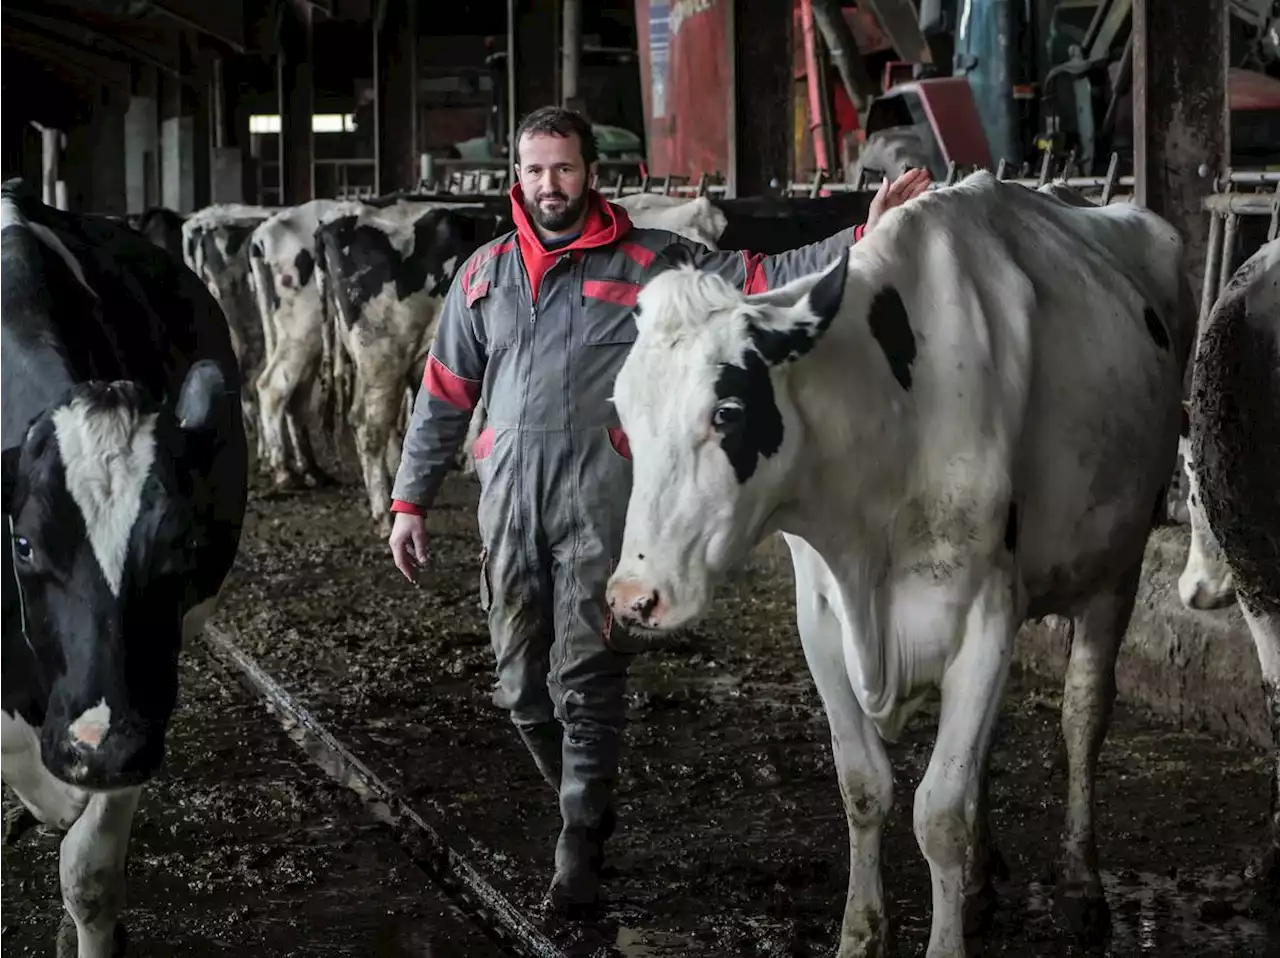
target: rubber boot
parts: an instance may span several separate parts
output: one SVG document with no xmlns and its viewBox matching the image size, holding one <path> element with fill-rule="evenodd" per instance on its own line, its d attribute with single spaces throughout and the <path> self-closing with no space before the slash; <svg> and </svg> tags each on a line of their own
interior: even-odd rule
<svg viewBox="0 0 1280 958">
<path fill-rule="evenodd" d="M 558 796 L 561 788 L 561 775 L 563 739 L 563 728 L 558 721 L 554 720 L 528 726 L 516 726 L 520 735 L 542 775 Z"/>
<path fill-rule="evenodd" d="M 562 827 L 555 850 L 555 873 L 546 898 L 550 911 L 569 916 L 592 911 L 599 903 L 600 870 L 603 862 L 603 847 L 616 825 L 613 796 L 618 769 L 619 732 L 600 726 L 570 726 L 566 731 L 562 752 L 563 771 L 560 792 Z"/>
</svg>

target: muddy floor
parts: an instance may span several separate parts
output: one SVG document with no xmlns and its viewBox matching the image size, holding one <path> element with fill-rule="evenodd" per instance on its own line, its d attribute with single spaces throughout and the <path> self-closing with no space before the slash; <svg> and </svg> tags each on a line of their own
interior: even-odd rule
<svg viewBox="0 0 1280 958">
<path fill-rule="evenodd" d="M 347 956 L 368 958 L 493 957 L 504 953 L 450 904 L 348 790 L 329 782 L 268 717 L 259 703 L 223 674 L 196 648 L 183 656 L 181 703 L 173 721 L 166 773 L 145 791 L 134 825 L 128 869 L 128 954 L 140 956 Z M 58 836 L 43 828 L 30 831 L 3 852 L 3 955 L 52 955 L 62 911 L 58 889 Z M 5 812 L 18 803 L 5 788 Z"/>
<path fill-rule="evenodd" d="M 620 801 L 621 826 L 610 847 L 609 920 L 593 926 L 542 926 L 574 952 L 649 955 L 829 954 L 837 938 L 847 875 L 847 834 L 833 771 L 826 722 L 794 635 L 790 569 L 762 553 L 722 593 L 715 614 L 667 648 L 635 659 Z M 454 475 L 431 519 L 430 569 L 421 589 L 402 580 L 365 512 L 363 491 L 355 485 L 301 494 L 254 496 L 238 569 L 217 622 L 407 799 L 521 909 L 537 916 L 559 820 L 554 801 L 504 718 L 490 703 L 491 652 L 478 603 L 474 483 Z M 1249 956 L 1280 953 L 1280 939 L 1236 908 L 1242 866 L 1262 832 L 1266 800 L 1264 756 L 1170 728 L 1119 706 L 1100 767 L 1101 853 L 1116 930 L 1103 955 Z M 972 953 L 993 956 L 1082 954 L 1053 923 L 1046 899 L 1066 783 L 1057 740 L 1058 692 L 1015 674 L 1001 717 L 992 764 L 993 824 L 1011 870 L 993 928 Z M 912 795 L 928 759 L 937 713 L 932 707 L 914 719 L 902 743 L 891 749 L 898 791 L 884 846 L 886 890 L 901 955 L 923 954 L 929 927 L 929 878 L 909 825 Z"/>
</svg>

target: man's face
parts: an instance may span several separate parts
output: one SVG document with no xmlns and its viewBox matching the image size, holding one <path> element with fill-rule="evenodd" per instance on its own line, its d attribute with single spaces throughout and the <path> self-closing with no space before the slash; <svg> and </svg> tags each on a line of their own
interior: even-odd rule
<svg viewBox="0 0 1280 958">
<path fill-rule="evenodd" d="M 537 226 L 550 233 L 566 232 L 579 225 L 586 209 L 589 181 L 595 170 L 585 165 L 577 135 L 560 136 L 552 134 L 524 134 L 519 143 L 517 175 L 522 188 L 526 212 Z"/>
</svg>

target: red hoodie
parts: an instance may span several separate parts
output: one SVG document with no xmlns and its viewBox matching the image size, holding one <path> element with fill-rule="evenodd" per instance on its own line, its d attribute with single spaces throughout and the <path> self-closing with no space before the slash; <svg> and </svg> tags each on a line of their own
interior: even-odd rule
<svg viewBox="0 0 1280 958">
<path fill-rule="evenodd" d="M 530 280 L 532 301 L 536 303 L 542 278 L 548 268 L 564 251 L 593 249 L 609 245 L 623 238 L 633 226 L 625 209 L 611 205 L 595 190 L 588 190 L 587 215 L 580 235 L 572 242 L 548 253 L 524 208 L 524 197 L 521 185 L 517 183 L 510 192 L 513 219 L 517 228 L 519 250 Z"/>
</svg>

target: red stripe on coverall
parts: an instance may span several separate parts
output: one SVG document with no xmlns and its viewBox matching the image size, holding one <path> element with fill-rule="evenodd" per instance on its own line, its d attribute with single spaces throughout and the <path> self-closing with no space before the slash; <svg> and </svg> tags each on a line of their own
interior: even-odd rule
<svg viewBox="0 0 1280 958">
<path fill-rule="evenodd" d="M 583 280 L 583 293 L 585 297 L 606 301 L 625 306 L 636 306 L 640 285 L 621 281 L 595 280 Z"/>
<path fill-rule="evenodd" d="M 458 409 L 467 412 L 472 411 L 478 403 L 482 385 L 480 381 L 465 379 L 452 372 L 433 355 L 429 355 L 424 371 L 423 384 L 430 395 L 446 402 Z"/>
</svg>

